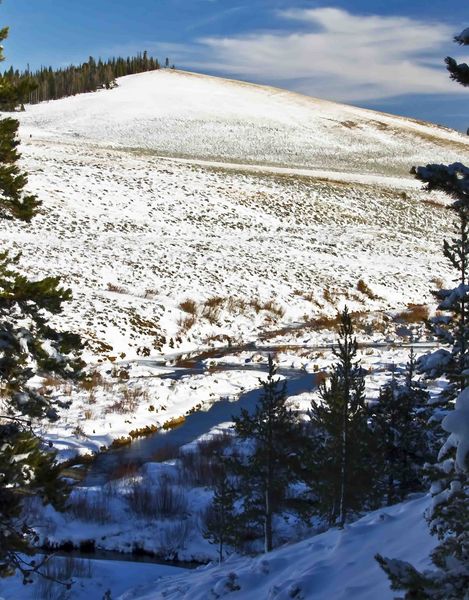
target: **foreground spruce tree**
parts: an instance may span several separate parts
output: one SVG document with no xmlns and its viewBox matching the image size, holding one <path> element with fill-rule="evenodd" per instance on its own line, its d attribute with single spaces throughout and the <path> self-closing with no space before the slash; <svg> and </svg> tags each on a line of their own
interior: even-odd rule
<svg viewBox="0 0 469 600">
<path fill-rule="evenodd" d="M 34 572 L 40 571 L 40 564 L 26 561 L 25 555 L 34 553 L 31 547 L 37 536 L 28 522 L 27 504 L 36 498 L 46 504 L 51 503 L 60 509 L 65 499 L 65 487 L 59 476 L 54 453 L 33 432 L 31 426 L 32 419 L 37 418 L 57 419 L 57 407 L 46 394 L 28 384 L 33 375 L 43 376 L 53 374 L 65 377 L 75 377 L 83 365 L 78 355 L 82 343 L 77 335 L 56 330 L 49 325 L 48 320 L 52 315 L 60 314 L 63 302 L 71 298 L 70 291 L 59 287 L 59 279 L 50 277 L 37 281 L 30 281 L 15 270 L 19 257 L 12 258 L 5 252 L 0 254 L 0 577 L 10 575 L 19 569 L 28 583 Z"/>
<path fill-rule="evenodd" d="M 310 460 L 311 487 L 317 499 L 318 512 L 331 524 L 344 525 L 348 516 L 364 508 L 372 495 L 374 475 L 373 436 L 367 424 L 368 413 L 365 401 L 365 385 L 357 357 L 358 345 L 354 336 L 352 320 L 346 307 L 340 316 L 338 348 L 333 350 L 337 360 L 328 382 L 320 385 L 319 392 L 320 399 L 312 401 L 310 414 L 312 429 L 312 444 Z"/>
<path fill-rule="evenodd" d="M 301 501 L 290 499 L 288 493 L 290 485 L 299 480 L 299 455 L 303 438 L 303 429 L 298 415 L 287 407 L 286 382 L 276 377 L 277 369 L 269 355 L 269 369 L 267 379 L 261 382 L 263 389 L 261 396 L 253 413 L 243 410 L 240 417 L 234 419 L 234 427 L 238 438 L 252 444 L 252 449 L 234 465 L 238 478 L 240 494 L 243 500 L 243 520 L 245 525 L 261 523 L 263 527 L 265 553 L 273 549 L 273 521 L 274 515 L 286 509 L 301 513 L 306 507 Z"/>
<path fill-rule="evenodd" d="M 386 503 L 391 504 L 402 500 L 411 492 L 419 491 L 424 488 L 423 466 L 433 458 L 432 450 L 433 442 L 431 429 L 427 426 L 433 409 L 428 404 L 429 394 L 414 378 L 414 354 L 412 350 L 404 382 L 395 378 L 381 389 L 377 403 L 371 409 L 371 426 L 375 435 L 377 451 L 382 461 L 378 479 L 382 496 Z"/>
<path fill-rule="evenodd" d="M 20 256 L 11 257 L 6 251 L 0 252 L 0 577 L 10 575 L 17 571 L 22 572 L 25 582 L 31 581 L 31 575 L 41 570 L 41 564 L 26 558 L 34 553 L 32 545 L 38 537 L 28 519 L 27 508 L 29 502 L 39 500 L 46 504 L 51 503 L 60 509 L 66 497 L 66 488 L 60 477 L 54 454 L 44 442 L 32 432 L 32 418 L 58 419 L 57 407 L 46 394 L 29 385 L 33 375 L 43 376 L 53 374 L 65 377 L 76 376 L 82 365 L 78 355 L 81 345 L 79 337 L 71 333 L 58 331 L 49 324 L 50 318 L 61 313 L 63 302 L 70 300 L 71 292 L 59 286 L 59 278 L 50 277 L 37 281 L 30 281 L 18 271 Z M 11 135 L 16 132 L 16 122 L 8 119 L 0 121 L 0 134 L 8 130 L 9 136 L 0 136 L 0 218 L 30 219 L 38 202 L 31 197 L 22 197 L 21 189 L 26 180 L 15 167 L 17 155 L 11 144 Z M 7 32 L 4 28 L 0 35 L 4 39 Z"/>
<path fill-rule="evenodd" d="M 467 600 L 469 587 L 469 424 L 469 387 L 458 395 L 455 408 L 443 420 L 442 426 L 450 435 L 439 454 L 439 461 L 435 468 L 439 475 L 432 485 L 433 501 L 427 516 L 432 534 L 438 537 L 439 543 L 431 555 L 435 569 L 421 573 L 410 564 L 400 560 L 387 558 L 377 555 L 376 559 L 387 574 L 391 582 L 392 589 L 406 591 L 404 599 L 459 600 Z"/>
<path fill-rule="evenodd" d="M 433 333 L 442 343 L 450 348 L 446 350 L 439 350 L 431 355 L 423 358 L 420 362 L 420 369 L 432 379 L 444 375 L 450 384 L 445 388 L 442 399 L 443 406 L 449 401 L 454 401 L 455 396 L 467 385 L 469 362 L 469 234 L 469 169 L 460 163 L 450 165 L 429 165 L 415 169 L 416 177 L 426 183 L 429 191 L 440 190 L 446 193 L 455 200 L 449 209 L 455 215 L 455 236 L 450 240 L 445 240 L 443 251 L 455 272 L 456 288 L 438 290 L 435 294 L 439 303 L 439 314 L 430 321 Z"/>
<path fill-rule="evenodd" d="M 432 319 L 432 332 L 441 342 L 450 347 L 450 350 L 440 350 L 421 362 L 421 369 L 433 378 L 445 375 L 451 384 L 445 389 L 443 400 L 452 400 L 468 384 L 469 352 L 469 169 L 461 163 L 455 163 L 450 165 L 430 164 L 424 167 L 417 167 L 412 170 L 418 179 L 425 183 L 428 191 L 439 190 L 444 192 L 454 200 L 449 209 L 454 216 L 454 238 L 444 241 L 443 254 L 448 260 L 455 272 L 456 287 L 447 290 L 443 289 L 436 292 L 440 315 Z M 465 86 L 469 86 L 469 68 L 467 64 L 458 64 L 451 56 L 444 59 L 452 79 Z M 469 46 L 469 28 L 454 38 L 459 45 Z"/>
<path fill-rule="evenodd" d="M 436 321 L 435 326 L 440 338 L 448 344 L 450 349 L 432 356 L 421 364 L 434 376 L 445 375 L 449 383 L 446 393 L 446 415 L 442 422 L 443 429 L 450 434 L 439 454 L 437 463 L 431 471 L 433 501 L 427 516 L 431 532 L 438 537 L 439 543 L 431 556 L 434 569 L 421 573 L 408 563 L 394 559 L 377 556 L 378 561 L 389 576 L 393 589 L 404 590 L 406 599 L 458 600 L 469 598 L 469 466 L 468 462 L 469 444 L 469 344 L 468 296 L 469 288 L 467 268 L 469 256 L 468 233 L 469 199 L 469 169 L 460 163 L 449 165 L 428 165 L 414 170 L 418 178 L 427 183 L 428 189 L 443 190 L 455 200 L 451 208 L 456 216 L 458 235 L 444 246 L 444 252 L 457 273 L 458 286 L 452 290 L 440 290 L 440 310 L 447 312 L 443 319 Z M 448 58 L 446 62 L 452 78 L 464 85 L 469 84 L 469 67 Z M 456 40 L 460 44 L 469 45 L 469 30 L 465 30 Z"/>
</svg>

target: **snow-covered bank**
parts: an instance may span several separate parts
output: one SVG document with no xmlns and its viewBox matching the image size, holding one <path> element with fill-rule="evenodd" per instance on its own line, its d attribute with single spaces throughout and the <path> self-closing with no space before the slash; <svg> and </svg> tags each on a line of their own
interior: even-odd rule
<svg viewBox="0 0 469 600">
<path fill-rule="evenodd" d="M 74 600 L 102 600 L 108 590 L 112 594 L 108 597 L 113 600 L 132 586 L 140 586 L 155 580 L 155 578 L 180 574 L 186 570 L 176 567 L 152 564 L 97 560 L 82 560 L 78 559 L 54 558 L 53 560 L 59 570 L 59 573 L 65 574 L 69 569 L 72 573 L 73 584 L 70 592 L 66 591 L 63 585 L 50 583 L 37 579 L 35 583 L 25 586 L 19 576 L 0 581 L 0 599 L 5 600 L 38 600 L 38 598 L 70 598 Z M 67 563 L 72 563 L 68 570 Z"/>
<path fill-rule="evenodd" d="M 292 598 L 308 600 L 390 600 L 396 595 L 390 590 L 388 579 L 374 559 L 376 552 L 410 561 L 418 568 L 429 567 L 428 554 L 435 544 L 435 539 L 430 536 L 423 513 L 429 503 L 429 497 L 422 497 L 370 513 L 358 521 L 347 526 L 342 531 L 333 529 L 293 545 L 283 547 L 269 554 L 253 558 L 232 558 L 220 566 L 203 567 L 191 573 L 164 579 L 147 586 L 141 586 L 120 596 L 120 600 L 213 600 L 227 596 L 231 599 L 254 600 L 266 599 L 286 600 Z"/>
</svg>

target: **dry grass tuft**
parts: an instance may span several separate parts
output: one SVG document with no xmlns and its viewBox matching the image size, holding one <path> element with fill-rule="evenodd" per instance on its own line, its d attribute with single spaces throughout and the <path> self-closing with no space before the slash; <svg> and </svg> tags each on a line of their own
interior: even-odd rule
<svg viewBox="0 0 469 600">
<path fill-rule="evenodd" d="M 209 298 L 204 302 L 204 306 L 209 308 L 213 308 L 217 307 L 221 308 L 224 304 L 225 303 L 225 299 L 219 296 L 216 296 Z"/>
<path fill-rule="evenodd" d="M 185 416 L 183 416 L 179 417 L 173 418 L 167 421 L 163 424 L 163 428 L 164 430 L 168 430 L 173 429 L 182 425 L 186 421 Z"/>
<path fill-rule="evenodd" d="M 124 287 L 120 285 L 111 283 L 109 282 L 107 285 L 107 290 L 111 292 L 123 294 L 128 294 L 128 290 Z"/>
<path fill-rule="evenodd" d="M 193 314 L 189 316 L 185 317 L 178 320 L 177 322 L 179 329 L 179 333 L 181 334 L 186 333 L 194 326 L 196 322 L 196 318 Z"/>
<path fill-rule="evenodd" d="M 194 300 L 190 299 L 186 299 L 179 304 L 179 309 L 191 315 L 196 315 L 197 313 L 197 304 Z"/>
<path fill-rule="evenodd" d="M 363 279 L 360 279 L 357 284 L 357 290 L 361 293 L 365 295 L 372 300 L 378 299 L 377 298 L 377 297 L 368 286 Z"/>
<path fill-rule="evenodd" d="M 395 320 L 409 324 L 414 323 L 421 323 L 427 321 L 429 317 L 429 309 L 426 305 L 416 304 L 409 304 L 406 310 L 399 313 L 395 315 Z"/>
</svg>

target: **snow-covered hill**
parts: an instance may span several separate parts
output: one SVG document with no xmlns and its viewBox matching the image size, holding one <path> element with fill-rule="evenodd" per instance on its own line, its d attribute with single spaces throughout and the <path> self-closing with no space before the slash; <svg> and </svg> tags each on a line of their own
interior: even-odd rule
<svg viewBox="0 0 469 600">
<path fill-rule="evenodd" d="M 429 497 L 422 497 L 376 511 L 349 525 L 342 531 L 332 529 L 324 533 L 278 549 L 269 554 L 254 558 L 233 556 L 220 566 L 214 564 L 192 571 L 162 565 L 94 560 L 75 576 L 70 600 L 100 600 L 108 589 L 117 600 L 214 600 L 226 598 L 231 600 L 391 600 L 397 596 L 390 589 L 387 578 L 374 559 L 376 552 L 410 561 L 421 570 L 429 567 L 428 555 L 435 544 L 435 538 L 430 537 L 423 513 L 429 502 Z M 38 584 L 25 587 L 18 577 L 0 581 L 0 593 L 5 600 L 34 600 L 38 598 Z M 58 596 L 64 590 L 52 588 Z"/>
<path fill-rule="evenodd" d="M 1 245 L 23 252 L 22 267 L 31 276 L 60 275 L 75 294 L 60 324 L 81 333 L 90 342 L 86 358 L 91 362 L 108 359 L 120 368 L 105 363 L 91 386 L 77 389 L 52 380 L 46 383 L 56 396 L 73 395 L 72 409 L 44 433 L 64 455 L 96 449 L 137 428 L 162 426 L 202 407 L 206 409 L 223 397 L 235 398 L 258 387 L 256 363 L 265 363 L 265 356 L 248 348 L 212 363 L 213 370 L 202 372 L 165 365 L 178 352 L 260 340 L 261 334 L 272 333 L 280 366 L 310 373 L 324 370 L 332 358 L 318 346 L 331 343 L 333 334 L 307 325 L 314 319 L 334 314 L 344 302 L 363 315 L 359 335 L 386 344 L 389 316 L 411 304 L 432 303 L 431 290 L 451 277 L 441 252 L 443 238 L 449 235 L 451 224 L 444 197 L 423 192 L 409 173 L 410 166 L 432 162 L 469 161 L 469 141 L 458 133 L 429 124 L 309 98 L 280 90 L 187 73 L 159 71 L 119 79 L 119 88 L 29 107 L 21 115 L 23 165 L 30 174 L 29 186 L 43 201 L 42 213 L 29 224 L 2 222 Z M 392 597 L 387 581 L 372 558 L 376 551 L 423 565 L 433 543 L 421 515 L 429 499 L 421 498 L 371 514 L 340 532 L 333 530 L 257 559 L 238 559 L 127 593 L 123 599 L 219 598 L 228 590 L 232 598 L 304 598 L 361 600 Z M 377 347 L 366 350 L 367 392 L 372 397 L 398 364 L 406 361 L 406 349 Z M 295 408 L 307 411 L 314 389 L 295 399 Z M 133 361 L 143 349 L 150 359 Z M 300 351 L 287 345 L 301 342 Z"/>
<path fill-rule="evenodd" d="M 383 310 L 431 300 L 432 279 L 447 272 L 440 250 L 443 236 L 449 232 L 449 218 L 439 199 L 431 201 L 407 172 L 413 164 L 469 159 L 469 141 L 459 134 L 436 126 L 305 97 L 280 90 L 187 73 L 161 71 L 120 78 L 118 88 L 33 106 L 20 115 L 24 167 L 30 172 L 30 187 L 44 202 L 42 213 L 28 226 L 16 223 L 2 224 L 2 244 L 23 252 L 23 265 L 31 275 L 60 274 L 73 291 L 75 299 L 67 309 L 64 323 L 93 340 L 96 353 L 135 355 L 137 348 L 191 349 L 208 344 L 257 340 L 260 331 L 302 322 L 335 310 L 345 299 L 354 310 Z M 196 303 L 189 313 L 178 306 L 186 298 Z M 360 279 L 367 283 L 370 293 L 357 290 Z M 212 308 L 203 303 L 212 298 Z"/>
<path fill-rule="evenodd" d="M 429 534 L 423 514 L 429 498 L 420 498 L 371 513 L 342 530 L 332 529 L 322 534 L 258 557 L 232 559 L 219 566 L 209 566 L 190 573 L 165 578 L 132 590 L 120 596 L 120 600 L 213 600 L 226 597 L 235 600 L 287 600 L 293 598 L 299 600 L 390 600 L 396 596 L 390 589 L 387 578 L 374 559 L 376 553 L 411 561 L 419 569 L 429 567 L 428 554 L 436 542 Z"/>
<path fill-rule="evenodd" d="M 456 160 L 462 152 L 469 152 L 469 141 L 456 132 L 433 125 L 308 97 L 278 89 L 188 73 L 163 70 L 120 78 L 118 89 L 82 95 L 30 108 L 21 120 L 33 135 L 56 134 L 60 139 L 75 138 L 147 150 L 166 155 L 284 166 L 386 175 L 407 175 L 411 164 L 435 160 L 444 153 L 445 159 Z"/>
</svg>

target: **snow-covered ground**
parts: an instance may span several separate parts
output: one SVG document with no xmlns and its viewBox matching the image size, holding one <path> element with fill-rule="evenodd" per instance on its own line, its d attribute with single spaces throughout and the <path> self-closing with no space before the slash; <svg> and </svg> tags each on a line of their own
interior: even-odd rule
<svg viewBox="0 0 469 600">
<path fill-rule="evenodd" d="M 286 167 L 304 167 L 383 175 L 408 175 L 409 165 L 433 161 L 445 154 L 445 160 L 455 160 L 468 150 L 468 140 L 459 133 L 430 124 L 308 97 L 279 89 L 190 73 L 162 70 L 120 78 L 117 89 L 79 96 L 31 107 L 22 118 L 25 133 L 41 137 L 55 136 L 60 140 L 94 141 L 166 155 L 258 164 L 271 164 Z"/>
<path fill-rule="evenodd" d="M 196 410 L 207 411 L 165 435 L 179 448 L 231 419 L 231 402 L 256 395 L 268 348 L 286 373 L 290 369 L 289 388 L 295 407 L 306 412 L 314 392 L 313 374 L 329 366 L 334 332 L 323 322 L 346 303 L 357 315 L 369 398 L 374 398 L 395 365 L 404 365 L 408 349 L 386 345 L 392 338 L 404 343 L 423 332 L 395 316 L 409 304 L 433 304 L 431 291 L 451 278 L 440 249 L 452 226 L 443 196 L 423 192 L 409 174 L 411 165 L 469 160 L 469 141 L 458 133 L 429 124 L 309 98 L 275 89 L 186 73 L 162 71 L 119 79 L 119 88 L 29 107 L 20 115 L 23 164 L 30 175 L 29 186 L 43 201 L 42 213 L 29 224 L 2 223 L 2 246 L 23 252 L 22 267 L 31 276 L 60 275 L 75 294 L 59 323 L 82 334 L 87 343 L 85 357 L 96 373 L 92 380 L 76 387 L 51 379 L 41 383 L 54 395 L 73 399 L 72 406 L 55 425 L 36 424 L 64 458 L 97 450 L 141 427 L 161 427 Z M 424 498 L 368 516 L 343 532 L 332 531 L 254 561 L 241 559 L 124 596 L 128 598 L 185 598 L 193 590 L 194 598 L 219 597 L 231 576 L 242 589 L 232 594 L 241 598 L 287 598 L 292 585 L 301 585 L 305 598 L 391 598 L 386 579 L 371 558 L 374 552 L 421 561 L 431 545 L 422 518 Z M 128 510 L 126 481 L 117 479 L 111 485 L 109 522 L 100 524 L 51 515 L 47 531 L 51 541 L 96 539 L 101 548 L 128 550 L 136 542 L 155 552 L 167 525 L 136 518 Z M 192 531 L 179 554 L 187 558 L 209 558 L 216 553 Z M 233 352 L 197 363 L 184 362 L 187 353 L 232 345 Z M 151 462 L 133 475 L 157 482 L 162 470 L 176 467 Z M 197 488 L 187 491 L 189 503 L 200 510 L 209 497 Z M 86 487 L 90 493 L 102 493 L 100 477 Z M 295 390 L 298 381 L 308 381 L 309 389 Z M 411 539 L 406 534 L 413 522 L 417 532 Z"/>
<path fill-rule="evenodd" d="M 419 569 L 429 567 L 428 556 L 436 541 L 429 534 L 427 525 L 422 515 L 428 503 L 428 497 L 423 497 L 370 513 L 358 521 L 347 526 L 343 530 L 331 529 L 324 533 L 255 558 L 234 558 L 219 566 L 209 566 L 190 573 L 163 579 L 148 586 L 142 586 L 121 596 L 121 600 L 213 600 L 226 597 L 245 600 L 286 600 L 292 598 L 307 600 L 390 600 L 396 596 L 389 588 L 387 578 L 373 559 L 376 553 L 411 561 Z"/>
<path fill-rule="evenodd" d="M 303 97 L 278 90 L 185 73 L 160 71 L 120 79 L 118 88 L 37 105 L 18 115 L 21 121 L 23 163 L 30 176 L 30 187 L 43 201 L 42 213 L 29 224 L 2 223 L 2 245 L 23 252 L 22 266 L 30 276 L 60 275 L 75 294 L 59 324 L 82 334 L 87 343 L 85 358 L 91 365 L 104 360 L 100 370 L 106 381 L 80 391 L 50 380 L 47 384 L 57 394 L 71 394 L 78 402 L 48 434 L 63 453 L 98 449 L 133 430 L 181 416 L 194 407 L 233 393 L 250 380 L 242 372 L 212 376 L 160 380 L 161 366 L 182 353 L 211 347 L 251 343 L 276 330 L 275 345 L 292 343 L 310 347 L 331 343 L 333 334 L 303 324 L 336 312 L 346 301 L 350 308 L 374 319 L 378 329 L 367 341 L 384 341 L 390 334 L 380 315 L 404 309 L 408 303 L 433 303 L 431 292 L 450 274 L 441 253 L 442 238 L 449 233 L 450 220 L 442 197 L 421 192 L 407 167 L 431 160 L 452 160 L 469 154 L 469 145 L 462 135 L 428 124 Z M 151 376 L 145 379 L 136 370 L 135 360 L 150 354 Z M 122 362 L 130 365 L 131 380 L 119 378 Z M 330 147 L 334 160 L 312 156 Z M 298 145 L 301 160 L 296 161 L 287 144 Z M 293 349 L 285 361 L 303 362 Z M 225 165 L 213 162 L 223 147 Z M 252 142 L 256 155 L 250 157 L 246 144 Z M 163 150 L 178 157 L 159 157 Z M 312 369 L 317 359 L 305 357 Z M 186 134 L 182 140 L 177 133 L 182 126 Z M 256 133 L 243 133 L 241 125 Z M 253 164 L 240 164 L 247 157 Z"/>
<path fill-rule="evenodd" d="M 73 560 L 62 558 L 55 558 L 53 562 L 53 572 L 61 576 L 71 573 L 73 584 L 69 593 L 62 584 L 54 584 L 39 580 L 28 586 L 24 586 L 20 578 L 16 577 L 5 580 L 0 580 L 0 599 L 5 600 L 62 600 L 70 598 L 74 600 L 103 600 L 107 591 L 111 592 L 110 600 L 114 600 L 127 591 L 130 587 L 153 584 L 160 577 L 180 574 L 186 570 L 177 567 L 162 565 L 116 561 L 79 559 Z"/>
<path fill-rule="evenodd" d="M 42 214 L 29 225 L 6 223 L 1 232 L 3 245 L 23 251 L 23 266 L 31 275 L 60 274 L 76 296 L 66 311 L 65 324 L 82 332 L 89 339 L 92 354 L 135 357 L 137 349 L 193 349 L 208 343 L 254 341 L 260 332 L 330 312 L 346 299 L 355 310 L 394 308 L 413 302 L 429 302 L 433 278 L 448 274 L 440 252 L 442 236 L 448 233 L 449 219 L 441 198 L 434 194 L 432 203 L 409 174 L 410 165 L 469 158 L 469 143 L 463 135 L 432 125 L 300 96 L 279 90 L 186 73 L 161 71 L 120 78 L 118 88 L 33 106 L 20 115 L 23 162 L 30 175 L 30 187 L 44 202 Z M 361 278 L 376 298 L 356 290 Z M 188 313 L 178 305 L 187 298 L 196 304 Z"/>
</svg>

